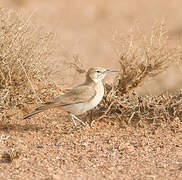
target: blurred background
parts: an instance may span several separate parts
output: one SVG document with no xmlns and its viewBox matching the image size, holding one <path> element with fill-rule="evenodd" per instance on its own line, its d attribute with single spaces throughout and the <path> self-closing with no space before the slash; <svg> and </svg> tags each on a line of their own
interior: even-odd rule
<svg viewBox="0 0 182 180">
<path fill-rule="evenodd" d="M 55 38 L 53 41 L 53 53 L 50 57 L 50 67 L 57 70 L 59 75 L 55 75 L 56 82 L 62 86 L 71 86 L 77 84 L 77 82 L 84 78 L 74 71 L 69 70 L 65 70 L 65 63 L 73 61 L 73 56 L 78 55 L 84 68 L 88 68 L 92 66 L 101 66 L 113 69 L 119 69 L 118 56 L 113 36 L 116 32 L 123 33 L 129 32 L 132 26 L 139 21 L 144 32 L 151 31 L 153 24 L 157 21 L 164 21 L 166 22 L 169 35 L 169 43 L 173 46 L 176 42 L 181 40 L 182 30 L 182 0 L 176 0 L 171 1 L 161 0 L 152 0 L 154 1 L 139 0 L 116 1 L 106 0 L 46 0 L 33 1 L 19 0 L 4 1 L 0 0 L 1 7 L 5 7 L 17 8 L 17 12 L 25 22 L 31 15 L 30 23 L 42 28 L 46 31 L 51 32 L 55 34 Z M 155 93 L 167 89 L 174 89 L 182 85 L 181 70 L 174 65 L 161 75 L 157 76 L 156 78 L 145 83 L 138 91 L 140 93 Z M 105 81 L 110 81 L 114 77 L 108 77 Z M 64 84 L 60 77 L 64 74 Z"/>
</svg>

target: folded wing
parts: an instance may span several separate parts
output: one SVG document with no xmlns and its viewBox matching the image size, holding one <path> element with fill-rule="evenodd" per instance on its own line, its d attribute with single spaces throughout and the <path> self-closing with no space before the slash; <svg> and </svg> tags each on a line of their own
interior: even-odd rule
<svg viewBox="0 0 182 180">
<path fill-rule="evenodd" d="M 45 103 L 47 104 L 51 104 L 55 106 L 63 106 L 76 103 L 80 103 L 88 101 L 93 98 L 96 94 L 96 93 L 95 89 L 91 86 L 83 85 L 76 87 L 72 89 L 66 93 L 56 98 L 51 102 Z"/>
<path fill-rule="evenodd" d="M 94 97 L 96 93 L 95 89 L 93 87 L 85 85 L 81 85 L 72 89 L 66 93 L 62 95 L 61 95 L 53 100 L 53 101 L 42 104 L 43 105 L 37 108 L 32 112 L 31 113 L 24 116 L 24 119 L 26 119 L 34 115 L 51 108 L 55 107 L 64 106 L 72 104 L 85 102 L 88 101 Z"/>
</svg>

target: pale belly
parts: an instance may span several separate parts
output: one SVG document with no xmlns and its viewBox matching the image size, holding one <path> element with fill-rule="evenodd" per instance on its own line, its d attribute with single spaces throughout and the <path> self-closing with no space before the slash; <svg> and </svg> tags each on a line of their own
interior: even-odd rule
<svg viewBox="0 0 182 180">
<path fill-rule="evenodd" d="M 96 88 L 97 93 L 96 93 L 95 97 L 94 97 L 90 100 L 86 102 L 82 103 L 73 104 L 62 107 L 63 110 L 64 108 L 64 110 L 69 112 L 75 115 L 80 115 L 86 112 L 87 111 L 92 109 L 98 105 L 101 101 L 103 97 L 104 93 L 104 88 L 102 83 L 100 83 Z"/>
</svg>

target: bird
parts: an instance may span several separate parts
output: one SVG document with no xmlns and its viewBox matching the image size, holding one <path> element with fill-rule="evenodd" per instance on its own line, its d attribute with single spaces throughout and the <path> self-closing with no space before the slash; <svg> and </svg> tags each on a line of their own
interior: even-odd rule
<svg viewBox="0 0 182 180">
<path fill-rule="evenodd" d="M 86 75 L 85 82 L 71 89 L 67 92 L 63 94 L 62 94 L 51 101 L 43 104 L 39 107 L 38 107 L 32 112 L 24 116 L 24 120 L 34 115 L 49 109 L 52 108 L 59 108 L 69 113 L 74 124 L 74 126 L 78 126 L 76 120 L 81 124 L 85 126 L 89 127 L 89 125 L 78 118 L 77 116 L 82 114 L 92 109 L 98 105 L 101 101 L 103 99 L 104 93 L 104 86 L 102 82 L 102 81 L 107 74 L 111 72 L 119 72 L 115 70 L 111 70 L 100 67 L 92 67 L 87 71 Z"/>
</svg>

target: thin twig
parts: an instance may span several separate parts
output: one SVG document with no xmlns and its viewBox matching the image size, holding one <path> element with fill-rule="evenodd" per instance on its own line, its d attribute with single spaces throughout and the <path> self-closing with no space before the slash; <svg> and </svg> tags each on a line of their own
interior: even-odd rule
<svg viewBox="0 0 182 180">
<path fill-rule="evenodd" d="M 107 109 L 102 116 L 97 119 L 93 120 L 91 123 L 91 127 L 92 127 L 94 122 L 102 119 L 105 117 L 107 117 L 107 114 L 110 110 L 112 106 L 116 101 L 115 101 L 111 102 L 111 103 Z"/>
<path fill-rule="evenodd" d="M 34 93 L 37 97 L 40 102 L 43 103 L 42 101 L 37 94 L 35 89 L 30 79 L 29 78 L 25 68 L 19 59 L 17 59 L 21 66 L 23 71 L 24 71 L 26 77 L 29 82 L 32 89 Z"/>
<path fill-rule="evenodd" d="M 37 7 L 34 11 L 33 9 L 33 11 L 27 19 L 25 23 L 20 27 L 18 28 L 19 32 L 21 30 L 26 26 L 28 26 L 28 25 L 30 21 L 30 20 L 35 13 L 38 9 Z"/>
<path fill-rule="evenodd" d="M 29 82 L 32 89 L 34 93 L 37 97 L 40 102 L 43 103 L 40 98 L 39 98 L 33 85 L 29 77 L 28 76 L 28 75 L 25 68 L 21 62 L 21 60 L 19 59 L 17 59 L 21 66 L 23 71 L 24 71 L 25 75 L 27 78 L 28 82 Z M 29 26 L 28 25 L 30 21 L 30 20 L 34 14 L 38 9 L 35 9 L 30 15 L 27 19 L 27 21 L 20 27 L 18 29 L 20 32 L 25 26 Z"/>
</svg>

